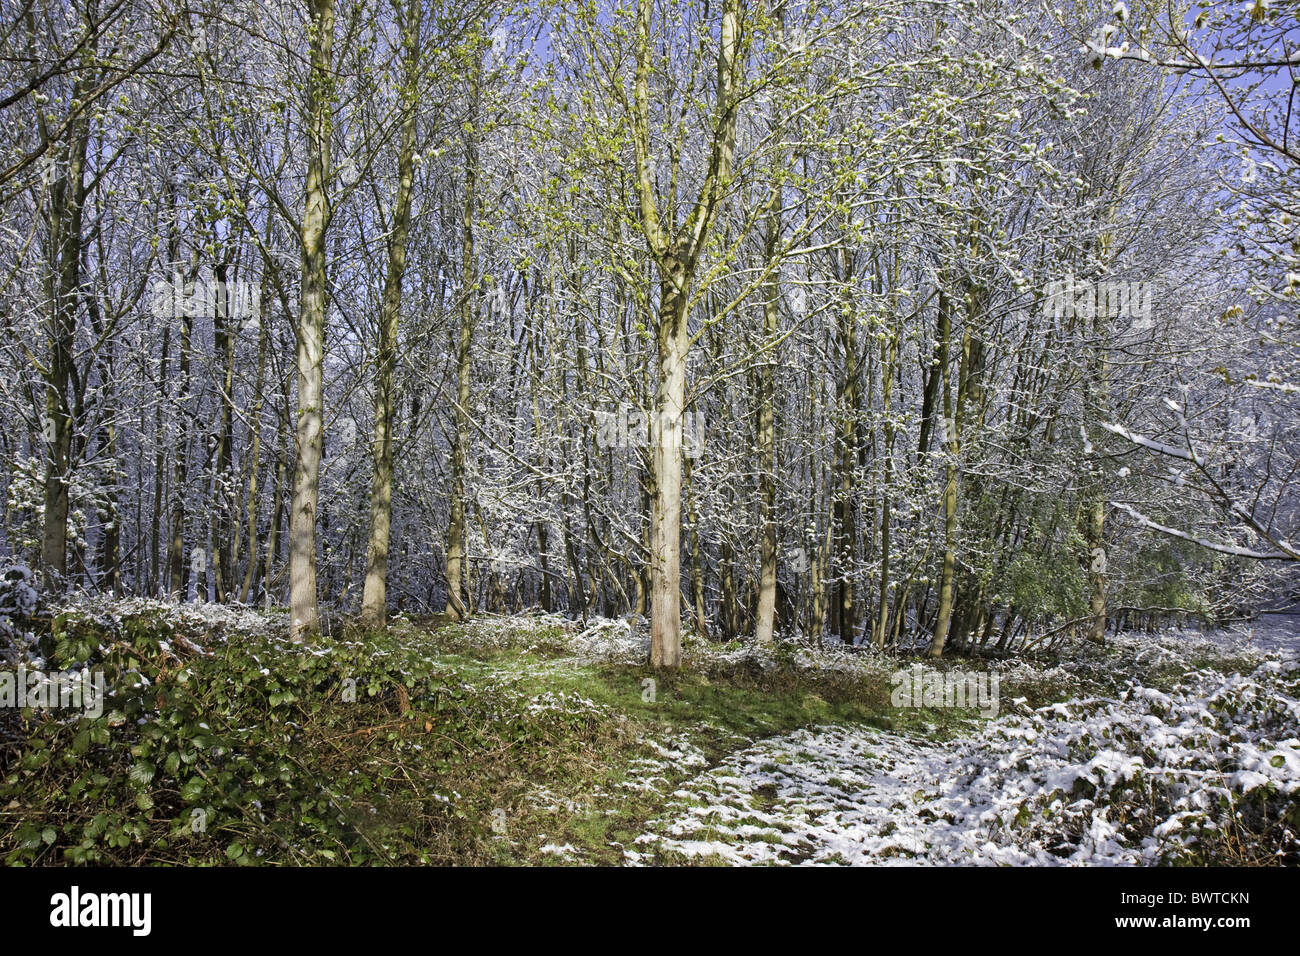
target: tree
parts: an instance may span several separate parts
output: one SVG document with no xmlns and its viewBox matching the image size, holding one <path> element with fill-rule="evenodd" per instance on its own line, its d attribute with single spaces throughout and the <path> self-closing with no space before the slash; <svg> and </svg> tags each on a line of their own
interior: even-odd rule
<svg viewBox="0 0 1300 956">
<path fill-rule="evenodd" d="M 297 334 L 297 440 L 288 547 L 290 556 L 289 580 L 292 633 L 296 638 L 318 628 L 316 527 L 323 434 L 323 376 L 324 340 L 328 290 L 326 239 L 330 218 L 327 178 L 330 165 L 330 135 L 333 95 L 334 0 L 310 0 L 310 67 L 305 104 L 307 170 L 300 238 L 302 249 L 302 275 Z"/>
<path fill-rule="evenodd" d="M 410 0 L 402 16 L 404 72 L 398 93 L 400 108 L 400 138 L 397 161 L 397 186 L 387 238 L 387 260 L 376 357 L 373 456 L 370 498 L 370 526 L 361 617 L 369 626 L 383 628 L 387 617 L 387 570 L 390 535 L 393 471 L 393 435 L 395 404 L 395 382 L 403 281 L 405 273 L 415 165 L 417 109 L 423 63 L 420 55 L 423 3 L 419 0 Z"/>
</svg>

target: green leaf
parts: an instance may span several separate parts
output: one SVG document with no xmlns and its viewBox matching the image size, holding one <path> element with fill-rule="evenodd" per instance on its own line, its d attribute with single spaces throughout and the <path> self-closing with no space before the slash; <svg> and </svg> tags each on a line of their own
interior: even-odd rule
<svg viewBox="0 0 1300 956">
<path fill-rule="evenodd" d="M 156 774 L 156 769 L 154 765 L 147 761 L 138 761 L 132 767 L 128 775 L 131 782 L 140 788 L 147 786 L 154 778 Z"/>
<path fill-rule="evenodd" d="M 188 802 L 194 802 L 200 797 L 204 789 L 205 783 L 202 778 L 196 776 L 190 778 L 182 787 L 180 792 L 182 799 Z"/>
</svg>

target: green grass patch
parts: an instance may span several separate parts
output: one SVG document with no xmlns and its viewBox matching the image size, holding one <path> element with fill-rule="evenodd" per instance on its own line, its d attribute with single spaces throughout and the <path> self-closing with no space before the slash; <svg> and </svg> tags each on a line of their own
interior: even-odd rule
<svg viewBox="0 0 1300 956">
<path fill-rule="evenodd" d="M 117 621 L 68 614 L 51 622 L 41 644 L 52 668 L 102 668 L 114 695 L 105 713 L 95 718 L 62 712 L 23 711 L 20 743 L 0 750 L 0 859 L 10 864 L 187 864 L 194 865 L 619 863 L 680 784 L 757 739 L 826 724 L 863 726 L 942 739 L 967 732 L 979 721 L 972 711 L 890 707 L 888 674 L 800 670 L 785 647 L 765 666 L 744 655 L 690 654 L 680 672 L 575 660 L 564 628 L 524 621 L 399 620 L 384 633 L 344 626 L 329 637 L 292 645 L 283 634 L 188 632 L 148 614 Z M 575 847 L 575 860 L 542 851 L 544 845 Z M 663 756 L 685 747 L 691 760 Z M 674 862 L 660 850 L 655 862 Z"/>
</svg>

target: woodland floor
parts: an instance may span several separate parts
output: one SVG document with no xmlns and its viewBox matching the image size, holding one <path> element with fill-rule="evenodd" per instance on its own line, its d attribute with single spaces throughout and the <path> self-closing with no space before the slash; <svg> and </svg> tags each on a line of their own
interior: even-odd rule
<svg viewBox="0 0 1300 956">
<path fill-rule="evenodd" d="M 402 617 L 382 636 L 345 627 L 307 647 L 284 640 L 284 612 L 118 601 L 79 604 L 50 615 L 50 632 L 28 647 L 28 666 L 105 668 L 112 694 L 103 717 L 8 711 L 8 734 L 0 737 L 0 857 L 11 863 L 368 864 L 1111 864 L 1300 863 L 1300 627 L 1279 617 L 1209 635 L 1180 631 L 1118 636 L 1104 648 L 1071 645 L 1050 660 L 944 660 L 938 668 L 989 671 L 1000 679 L 1000 714 L 988 720 L 969 708 L 893 707 L 891 675 L 914 659 L 780 642 L 769 650 L 688 640 L 683 671 L 668 678 L 645 667 L 645 637 L 622 621 L 573 622 L 550 616 L 478 619 L 464 626 Z"/>
</svg>

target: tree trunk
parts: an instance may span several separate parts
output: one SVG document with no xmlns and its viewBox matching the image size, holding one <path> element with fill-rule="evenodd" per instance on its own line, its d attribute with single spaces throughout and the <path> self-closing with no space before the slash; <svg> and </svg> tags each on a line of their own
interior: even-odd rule
<svg viewBox="0 0 1300 956">
<path fill-rule="evenodd" d="M 222 369 L 222 379 L 219 391 L 219 417 L 210 524 L 212 535 L 212 573 L 216 600 L 224 604 L 233 581 L 233 565 L 236 555 L 231 545 L 233 534 L 231 524 L 232 493 L 230 487 L 233 445 L 233 401 L 236 325 L 237 317 L 231 316 L 228 286 L 229 265 L 223 262 L 215 266 L 216 292 L 214 299 L 214 347 Z"/>
<path fill-rule="evenodd" d="M 755 641 L 761 645 L 773 641 L 776 599 L 778 534 L 776 508 L 775 441 L 776 357 L 774 352 L 778 321 L 778 301 L 780 286 L 775 264 L 779 225 L 779 213 L 774 211 L 769 218 L 766 241 L 768 266 L 773 271 L 764 285 L 763 322 L 763 352 L 759 369 L 759 398 L 758 427 L 760 522 L 761 529 L 759 590 L 755 629 Z"/>
<path fill-rule="evenodd" d="M 724 0 L 718 38 L 717 82 L 708 172 L 684 229 L 670 228 L 660 219 L 651 166 L 649 79 L 651 68 L 651 0 L 638 0 L 632 123 L 640 224 L 658 274 L 660 294 L 655 332 L 657 345 L 657 387 L 651 428 L 653 497 L 651 513 L 651 665 L 677 669 L 681 660 L 680 583 L 680 525 L 686 361 L 690 343 L 687 315 L 694 269 L 705 246 L 732 175 L 740 78 L 745 60 L 740 54 L 740 0 Z M 670 200 L 670 218 L 675 200 Z"/>
<path fill-rule="evenodd" d="M 254 405 L 250 416 L 251 440 L 247 497 L 247 521 L 249 544 L 245 572 L 241 583 L 238 600 L 242 603 L 248 603 L 252 591 L 259 554 L 258 535 L 258 508 L 259 476 L 261 460 L 262 416 L 264 404 L 263 394 L 264 390 L 269 334 L 266 312 L 268 299 L 268 281 L 264 272 L 259 299 L 258 330 L 258 350 Z"/>
<path fill-rule="evenodd" d="M 178 309 L 181 320 L 178 391 L 176 404 L 179 411 L 180 434 L 176 441 L 171 494 L 170 541 L 168 558 L 169 596 L 174 600 L 185 600 L 188 590 L 188 565 L 184 560 L 185 496 L 188 473 L 188 441 L 186 437 L 189 427 L 185 406 L 189 399 L 192 352 L 193 321 L 188 309 Z M 183 287 L 178 279 L 175 286 Z"/>
<path fill-rule="evenodd" d="M 153 512 L 151 526 L 151 549 L 148 593 L 157 596 L 165 591 L 162 579 L 161 550 L 161 537 L 164 490 L 165 445 L 163 412 L 170 344 L 171 329 L 170 322 L 164 327 L 162 336 L 159 375 L 156 385 L 158 396 L 154 421 L 155 441 Z"/>
<path fill-rule="evenodd" d="M 944 549 L 939 598 L 939 607 L 932 641 L 927 654 L 931 659 L 942 656 L 952 618 L 954 585 L 958 495 L 957 490 L 957 465 L 959 449 L 949 369 L 949 360 L 951 333 L 950 301 L 941 293 L 939 303 L 939 310 L 937 342 L 938 371 L 941 376 L 943 419 L 942 433 L 947 452 L 945 489 L 942 498 L 944 522 Z"/>
<path fill-rule="evenodd" d="M 380 629 L 386 625 L 386 581 L 390 538 L 393 471 L 393 435 L 398 337 L 403 278 L 405 273 L 413 180 L 416 130 L 415 90 L 421 3 L 416 0 L 410 4 L 405 42 L 407 62 L 406 87 L 404 91 L 402 129 L 398 160 L 398 186 L 388 247 L 387 271 L 380 319 L 376 377 L 374 429 L 372 444 L 373 467 L 369 502 L 370 518 L 366 571 L 361 611 L 363 623 Z"/>
<path fill-rule="evenodd" d="M 679 271 L 661 281 L 658 329 L 658 385 L 651 428 L 654 495 L 651 518 L 651 665 L 657 667 L 678 668 L 681 661 L 680 596 L 680 548 L 682 465 L 686 360 L 689 341 L 686 320 L 686 275 Z"/>
<path fill-rule="evenodd" d="M 853 641 L 856 618 L 854 583 L 857 559 L 857 534 L 854 503 L 854 473 L 858 458 L 859 440 L 858 417 L 859 393 L 856 316 L 844 316 L 841 328 L 845 365 L 844 379 L 841 383 L 836 467 L 838 479 L 834 502 L 834 522 L 835 530 L 834 563 L 835 581 L 831 610 L 832 628 L 845 644 Z"/>
<path fill-rule="evenodd" d="M 692 485 L 691 469 L 688 462 L 684 464 L 685 470 L 685 484 L 688 503 L 687 521 L 690 534 L 689 546 L 690 552 L 690 583 L 695 631 L 696 635 L 704 639 L 709 638 L 709 623 L 706 598 L 702 549 L 697 497 Z"/>
<path fill-rule="evenodd" d="M 43 433 L 47 446 L 41 555 L 43 582 L 47 590 L 62 589 L 67 579 L 67 536 L 72 465 L 72 435 L 74 426 L 69 391 L 75 371 L 74 362 L 78 302 L 81 294 L 82 227 L 85 190 L 83 175 L 89 139 L 89 123 L 84 114 L 73 122 L 66 150 L 50 147 L 56 163 L 65 163 L 48 191 L 49 211 L 47 290 L 50 356 L 46 372 Z M 91 82 L 80 75 L 73 86 L 73 99 L 79 104 L 89 91 Z"/>
<path fill-rule="evenodd" d="M 462 268 L 460 326 L 456 348 L 457 384 L 452 466 L 446 570 L 448 588 L 446 612 L 459 621 L 468 617 L 469 609 L 463 596 L 466 541 L 465 483 L 467 467 L 470 421 L 469 414 L 473 335 L 478 306 L 477 269 L 474 221 L 476 213 L 478 161 L 476 132 L 471 128 L 466 133 L 466 178 L 463 217 Z M 479 78 L 476 71 L 471 89 L 472 111 L 476 120 Z"/>
<path fill-rule="evenodd" d="M 327 302 L 326 235 L 330 216 L 326 179 L 330 162 L 329 142 L 332 108 L 332 44 L 334 29 L 334 0 L 312 0 L 311 69 L 307 93 L 308 157 L 304 213 L 301 230 L 302 262 L 302 285 L 297 341 L 297 442 L 289 534 L 290 634 L 297 641 L 319 628 L 316 563 L 316 523 L 323 442 L 323 346 Z"/>
</svg>

